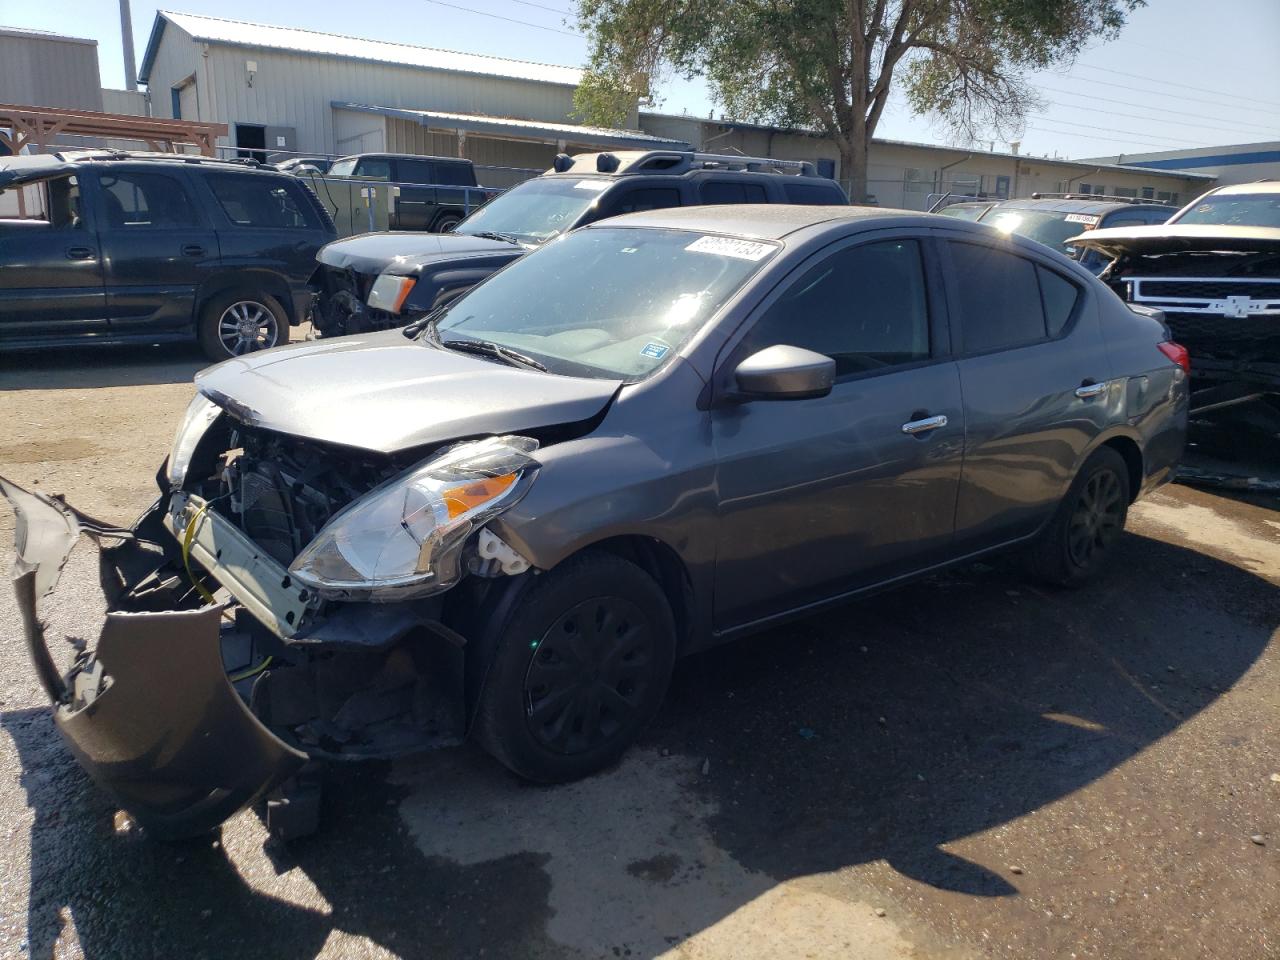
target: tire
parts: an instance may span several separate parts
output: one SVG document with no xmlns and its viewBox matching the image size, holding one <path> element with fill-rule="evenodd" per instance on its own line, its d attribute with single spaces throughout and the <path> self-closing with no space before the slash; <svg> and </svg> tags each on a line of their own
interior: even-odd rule
<svg viewBox="0 0 1280 960">
<path fill-rule="evenodd" d="M 1069 587 L 1079 586 L 1099 575 L 1124 527 L 1131 498 L 1128 468 L 1122 456 L 1114 449 L 1104 446 L 1094 452 L 1079 471 L 1049 524 L 1029 551 L 1030 571 L 1036 578 L 1054 585 Z"/>
<path fill-rule="evenodd" d="M 433 226 L 431 232 L 442 233 L 446 233 L 452 230 L 462 221 L 463 217 L 456 214 L 445 214 L 436 221 Z"/>
<path fill-rule="evenodd" d="M 289 320 L 282 306 L 274 297 L 255 291 L 242 289 L 223 292 L 210 298 L 202 307 L 198 327 L 198 339 L 202 350 L 210 360 L 219 361 L 263 349 L 288 343 L 290 334 Z M 249 339 L 250 327 L 256 327 L 257 334 Z"/>
<path fill-rule="evenodd" d="M 636 565 L 606 552 L 587 552 L 538 577 L 507 621 L 482 696 L 475 729 L 478 741 L 492 755 L 520 777 L 540 783 L 558 783 L 580 778 L 613 764 L 658 712 L 669 682 L 675 658 L 676 632 L 670 605 L 658 584 Z"/>
</svg>

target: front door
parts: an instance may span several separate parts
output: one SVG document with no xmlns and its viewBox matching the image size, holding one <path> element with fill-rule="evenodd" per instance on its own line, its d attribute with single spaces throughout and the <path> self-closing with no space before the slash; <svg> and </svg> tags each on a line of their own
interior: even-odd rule
<svg viewBox="0 0 1280 960">
<path fill-rule="evenodd" d="M 107 168 L 98 172 L 98 218 L 103 255 L 108 312 L 113 336 L 183 331 L 192 325 L 197 289 L 219 258 L 217 236 L 198 205 L 193 201 L 187 179 L 178 172 Z"/>
<path fill-rule="evenodd" d="M 77 176 L 64 176 L 12 188 L 0 193 L 0 338 L 9 341 L 38 340 L 47 336 L 100 336 L 107 327 L 101 256 L 97 234 L 82 198 L 81 186 Z"/>
<path fill-rule="evenodd" d="M 828 397 L 796 401 L 760 401 L 719 407 L 711 414 L 720 508 L 715 591 L 716 628 L 729 629 L 930 566 L 949 557 L 964 444 L 964 427 L 958 370 L 948 356 L 945 326 L 931 311 L 931 271 L 926 271 L 926 242 L 910 236 L 842 244 L 802 265 L 768 300 L 729 355 L 726 370 L 757 351 L 778 343 L 799 346 L 830 356 L 837 364 L 837 381 Z"/>
</svg>

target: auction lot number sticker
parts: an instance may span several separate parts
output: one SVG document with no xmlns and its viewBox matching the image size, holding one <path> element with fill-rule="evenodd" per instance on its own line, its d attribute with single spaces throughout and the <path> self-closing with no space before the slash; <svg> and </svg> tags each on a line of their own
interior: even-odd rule
<svg viewBox="0 0 1280 960">
<path fill-rule="evenodd" d="M 718 255 L 753 261 L 757 261 L 768 255 L 775 248 L 770 244 L 727 237 L 711 236 L 703 236 L 685 247 L 688 251 Z"/>
</svg>

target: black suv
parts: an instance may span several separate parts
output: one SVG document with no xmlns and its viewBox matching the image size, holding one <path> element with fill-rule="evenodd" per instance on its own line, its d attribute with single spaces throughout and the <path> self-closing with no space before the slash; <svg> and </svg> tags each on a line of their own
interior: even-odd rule
<svg viewBox="0 0 1280 960">
<path fill-rule="evenodd" d="M 614 215 L 669 207 L 748 203 L 848 205 L 847 195 L 834 180 L 819 176 L 812 162 L 663 150 L 557 155 L 552 170 L 507 190 L 467 217 L 447 236 L 372 233 L 333 242 L 321 251 L 314 325 L 324 336 L 401 326 L 454 298 L 504 265 L 567 231 Z"/>
<path fill-rule="evenodd" d="M 398 154 L 368 153 L 339 158 L 330 164 L 326 176 L 333 178 L 347 178 L 388 182 L 397 185 L 389 221 L 390 230 L 446 232 L 455 228 L 472 209 L 497 195 L 500 191 L 479 189 L 472 160 L 467 159 Z"/>
<path fill-rule="evenodd" d="M 1000 201 L 989 207 L 977 220 L 1006 233 L 1015 233 L 1044 244 L 1077 260 L 1094 274 L 1099 274 L 1108 263 L 1107 259 L 1094 250 L 1082 250 L 1066 242 L 1084 231 L 1103 228 L 1157 224 L 1163 223 L 1179 209 L 1157 201 L 1087 194 L 1033 193 L 1030 198 Z"/>
<path fill-rule="evenodd" d="M 93 151 L 0 158 L 0 347 L 11 349 L 91 343 L 151 343 L 195 338 L 214 361 L 288 342 L 290 326 L 306 321 L 312 296 L 307 286 L 318 249 L 337 235 L 327 212 L 300 179 L 247 161 L 225 161 L 191 156 Z"/>
</svg>

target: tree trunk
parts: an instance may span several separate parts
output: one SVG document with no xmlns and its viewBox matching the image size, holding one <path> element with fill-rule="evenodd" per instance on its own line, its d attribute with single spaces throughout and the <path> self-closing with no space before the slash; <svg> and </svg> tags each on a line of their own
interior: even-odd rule
<svg viewBox="0 0 1280 960">
<path fill-rule="evenodd" d="M 866 203 L 868 196 L 868 139 L 865 134 L 839 138 L 839 142 L 842 177 L 846 182 L 851 203 L 857 205 Z"/>
</svg>

